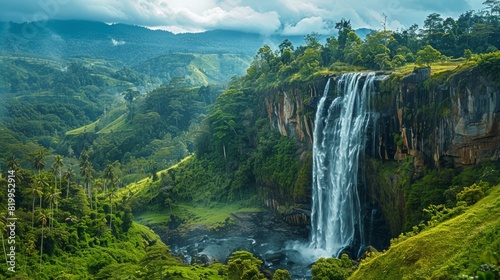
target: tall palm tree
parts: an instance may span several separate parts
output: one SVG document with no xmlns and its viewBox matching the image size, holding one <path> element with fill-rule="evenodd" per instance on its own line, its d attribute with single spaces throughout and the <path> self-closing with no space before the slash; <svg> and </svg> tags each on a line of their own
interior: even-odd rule
<svg viewBox="0 0 500 280">
<path fill-rule="evenodd" d="M 83 174 L 85 182 L 87 193 L 89 200 L 91 208 L 92 210 L 92 186 L 91 181 L 93 177 L 93 174 L 95 171 L 91 165 L 89 165 L 83 170 Z"/>
<path fill-rule="evenodd" d="M 41 270 L 42 260 L 43 250 L 44 232 L 44 226 L 45 226 L 47 221 L 47 217 L 43 211 L 41 210 L 39 215 L 37 221 L 41 221 L 42 225 L 42 229 L 40 253 L 40 268 Z"/>
<path fill-rule="evenodd" d="M 112 164 L 108 164 L 108 165 L 104 171 L 104 176 L 105 180 L 104 185 L 104 190 L 102 191 L 106 192 L 106 181 L 110 182 L 110 183 L 114 181 L 115 179 L 115 175 L 113 170 L 113 166 Z"/>
<path fill-rule="evenodd" d="M 35 152 L 34 156 L 33 167 L 38 170 L 38 173 L 42 172 L 41 171 L 45 166 L 45 157 L 47 154 L 48 153 L 44 150 L 40 150 L 36 152 Z"/>
<path fill-rule="evenodd" d="M 4 236 L 4 232 L 6 232 L 6 227 L 7 221 L 4 215 L 3 215 L 1 216 L 0 217 L 0 233 L 2 237 L 2 242 L 3 250 L 6 262 L 8 261 L 6 252 Z"/>
<path fill-rule="evenodd" d="M 95 179 L 93 182 L 93 187 L 95 191 L 95 209 L 97 209 L 98 203 L 98 192 L 103 189 L 103 183 L 101 179 Z"/>
<path fill-rule="evenodd" d="M 67 189 L 66 198 L 67 200 L 69 196 L 69 192 L 70 182 L 74 175 L 73 170 L 70 165 L 65 173 L 65 178 L 67 182 Z"/>
<path fill-rule="evenodd" d="M 7 167 L 11 170 L 19 170 L 21 166 L 20 165 L 18 159 L 13 155 L 11 155 L 8 159 L 7 163 Z"/>
<path fill-rule="evenodd" d="M 109 197 L 110 201 L 110 222 L 109 226 L 110 230 L 112 230 L 112 226 L 113 208 L 113 197 L 116 197 L 115 190 L 116 192 L 116 188 L 114 183 L 114 181 L 108 190 L 108 192 L 107 196 Z"/>
<path fill-rule="evenodd" d="M 339 33 L 345 29 L 352 29 L 352 27 L 350 21 L 351 20 L 346 20 L 343 18 L 342 17 L 341 21 L 335 24 L 335 29 L 338 29 L 339 31 Z"/>
<path fill-rule="evenodd" d="M 32 230 L 34 226 L 34 218 L 35 210 L 34 212 L 36 194 L 37 195 L 38 195 L 40 202 L 40 210 L 42 207 L 42 201 L 43 189 L 49 185 L 45 175 L 43 174 L 37 174 L 33 176 L 33 183 L 30 189 L 30 193 L 31 192 L 33 196 L 32 209 Z"/>
<path fill-rule="evenodd" d="M 53 206 L 56 205 L 57 205 L 60 193 L 56 187 L 52 187 L 49 190 L 48 194 L 47 192 L 47 198 L 49 201 L 50 220 L 49 221 L 49 228 L 52 228 L 53 226 L 53 219 L 54 211 Z"/>
<path fill-rule="evenodd" d="M 92 207 L 92 195 L 90 182 L 93 177 L 93 174 L 95 171 L 92 166 L 90 162 L 88 153 L 85 151 L 83 151 L 80 158 L 80 175 L 84 176 L 85 182 L 85 190 L 88 196 L 91 205 Z"/>
<path fill-rule="evenodd" d="M 59 185 L 61 185 L 62 170 L 63 164 L 64 166 L 63 157 L 59 155 L 56 155 L 54 164 L 52 166 L 54 173 L 56 179 L 56 175 L 58 175 L 59 179 Z M 57 180 L 55 180 L 56 182 L 56 187 L 57 185 Z"/>
<path fill-rule="evenodd" d="M 7 167 L 9 170 L 13 170 L 16 171 L 16 180 L 19 185 L 24 179 L 24 177 L 22 172 L 19 172 L 21 169 L 22 168 L 20 164 L 18 159 L 13 155 L 11 155 L 8 159 L 7 163 Z"/>
</svg>

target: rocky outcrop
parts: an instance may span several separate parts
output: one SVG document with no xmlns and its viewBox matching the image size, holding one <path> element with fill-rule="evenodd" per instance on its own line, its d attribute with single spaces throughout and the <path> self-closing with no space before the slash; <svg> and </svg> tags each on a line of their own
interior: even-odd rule
<svg viewBox="0 0 500 280">
<path fill-rule="evenodd" d="M 438 168 L 474 164 L 484 160 L 495 160 L 499 158 L 500 142 L 500 85 L 482 76 L 476 68 L 471 68 L 448 78 L 448 80 L 432 80 L 428 69 L 420 69 L 402 78 L 394 102 L 395 106 L 391 113 L 385 115 L 386 121 L 396 117 L 398 121 L 398 129 L 392 132 L 400 136 L 401 143 L 383 143 L 379 146 L 397 145 L 393 157 L 397 160 L 403 160 L 408 154 L 415 158 L 417 176 L 424 164 Z M 381 134 L 380 139 L 388 138 Z M 380 132 L 386 134 L 387 130 Z"/>
<path fill-rule="evenodd" d="M 500 153 L 500 85 L 491 81 L 474 71 L 467 71 L 467 72 L 457 75 L 451 79 L 449 88 L 452 102 L 452 121 L 453 137 L 451 140 L 451 145 L 445 150 L 443 154 L 452 156 L 457 164 L 473 164 L 485 159 L 498 160 Z"/>
<path fill-rule="evenodd" d="M 272 128 L 278 130 L 282 136 L 287 136 L 294 137 L 305 143 L 312 144 L 312 134 L 313 120 L 305 114 L 303 96 L 302 92 L 298 90 L 291 90 L 289 91 L 281 91 L 275 95 L 269 96 L 265 99 L 268 117 Z"/>
</svg>

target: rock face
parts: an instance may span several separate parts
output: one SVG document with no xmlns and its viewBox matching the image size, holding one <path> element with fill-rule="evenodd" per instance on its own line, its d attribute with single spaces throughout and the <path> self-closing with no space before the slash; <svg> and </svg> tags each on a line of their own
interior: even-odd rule
<svg viewBox="0 0 500 280">
<path fill-rule="evenodd" d="M 450 83 L 450 92 L 452 103 L 453 137 L 450 145 L 444 154 L 452 156 L 457 164 L 473 164 L 485 159 L 497 160 L 500 155 L 500 85 L 496 84 L 473 71 L 470 71 L 453 78 Z"/>
<path fill-rule="evenodd" d="M 294 137 L 310 145 L 312 144 L 312 134 L 313 120 L 304 114 L 304 104 L 302 92 L 295 90 L 288 91 L 280 91 L 277 95 L 268 96 L 266 99 L 266 105 L 268 117 L 272 128 L 278 130 L 282 136 L 287 136 Z"/>
<path fill-rule="evenodd" d="M 394 153 L 394 159 L 399 160 L 410 154 L 416 158 L 415 164 L 416 172 L 422 169 L 422 163 L 435 167 L 454 166 L 474 164 L 486 159 L 498 159 L 500 147 L 500 85 L 482 76 L 475 67 L 450 77 L 448 82 L 444 81 L 431 81 L 429 70 L 418 70 L 402 78 L 395 102 L 396 108 L 386 118 L 397 116 L 399 128 L 393 132 L 398 134 L 402 141 Z"/>
</svg>

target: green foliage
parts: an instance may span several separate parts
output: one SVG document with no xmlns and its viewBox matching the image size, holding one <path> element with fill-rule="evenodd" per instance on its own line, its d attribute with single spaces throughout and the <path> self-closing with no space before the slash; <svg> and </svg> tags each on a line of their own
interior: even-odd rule
<svg viewBox="0 0 500 280">
<path fill-rule="evenodd" d="M 497 52 L 487 53 L 489 54 L 480 55 L 480 58 L 478 62 L 478 67 L 482 74 L 492 78 L 495 82 L 500 82 L 497 75 L 494 73 L 498 73 L 500 70 L 500 51 L 495 51 Z"/>
<path fill-rule="evenodd" d="M 281 137 L 275 134 L 265 137 L 261 137 L 255 157 L 254 173 L 256 177 L 257 184 L 259 184 L 261 192 L 271 191 L 262 197 L 272 197 L 278 194 L 281 197 L 288 197 L 293 199 L 294 189 L 294 185 L 300 183 L 296 181 L 299 169 L 298 162 L 296 155 L 297 148 L 293 139 L 286 137 Z"/>
<path fill-rule="evenodd" d="M 292 278 L 291 274 L 286 270 L 281 269 L 277 269 L 274 273 L 272 279 L 273 280 L 291 280 Z"/>
<path fill-rule="evenodd" d="M 472 186 L 466 187 L 460 192 L 456 195 L 456 200 L 459 201 L 463 201 L 467 203 L 467 205 L 472 205 L 476 203 L 481 199 L 484 197 L 484 192 L 481 186 L 477 185 L 478 184 L 473 184 Z"/>
<path fill-rule="evenodd" d="M 467 63 L 472 57 L 472 51 L 469 49 L 465 49 L 463 55 L 463 56 L 466 60 Z"/>
<path fill-rule="evenodd" d="M 321 258 L 316 261 L 311 268 L 313 276 L 313 279 L 317 279 L 342 280 L 346 279 L 352 274 L 353 270 L 353 266 L 347 254 L 342 254 L 341 259 L 329 258 Z"/>
<path fill-rule="evenodd" d="M 405 190 L 406 196 L 406 207 L 405 211 L 406 215 L 406 230 L 411 229 L 412 226 L 418 224 L 426 218 L 422 210 L 432 204 L 445 204 L 445 200 L 444 193 L 451 184 L 454 175 L 454 171 L 450 169 L 445 169 L 438 171 L 431 171 L 421 179 L 412 184 L 410 188 Z"/>
<path fill-rule="evenodd" d="M 500 215 L 500 204 L 497 199 L 500 192 L 500 184 L 491 189 L 489 194 L 474 205 L 467 207 L 462 204 L 457 207 L 463 209 L 453 215 L 453 209 L 445 210 L 443 206 L 429 208 L 436 214 L 436 223 L 429 227 L 417 231 L 400 242 L 393 244 L 386 252 L 362 262 L 357 271 L 352 275 L 350 279 L 415 279 L 454 279 L 462 275 L 475 275 L 480 275 L 481 270 L 492 271 L 498 268 L 498 263 L 491 268 L 483 265 L 492 261 L 482 258 L 488 252 L 498 252 L 499 247 L 500 227 L 498 223 L 498 215 Z M 445 217 L 449 215 L 453 218 Z"/>
<path fill-rule="evenodd" d="M 22 168 L 12 159 L 9 165 L 16 166 L 16 215 L 19 219 L 16 223 L 16 250 L 16 274 L 31 279 L 144 279 L 157 278 L 161 273 L 157 268 L 163 269 L 182 266 L 181 261 L 174 258 L 168 253 L 168 248 L 150 229 L 135 223 L 131 208 L 127 199 L 108 201 L 108 197 L 101 193 L 94 192 L 95 197 L 89 197 L 82 186 L 73 183 L 73 176 L 58 176 L 57 167 L 62 168 L 72 161 L 41 152 L 31 155 L 40 163 L 54 159 L 54 172 L 38 171 L 33 172 Z M 91 167 L 90 156 L 83 152 L 82 157 L 83 170 Z M 0 275 L 9 277 L 11 275 L 3 265 L 0 269 Z M 1 192 L 0 202 L 7 202 L 7 192 Z M 7 185 L 6 177 L 0 177 L 0 183 Z M 113 186 L 115 180 L 109 175 L 110 185 Z M 92 200 L 93 210 L 88 206 Z M 108 225 L 108 221 L 112 223 L 111 230 Z M 98 180 L 93 182 L 96 189 Z M 36 164 L 37 169 L 42 165 Z M 64 195 L 59 196 L 62 191 Z M 112 208 L 113 212 L 108 211 Z"/>
<path fill-rule="evenodd" d="M 246 279 L 253 280 L 266 279 L 262 272 L 260 272 L 260 268 L 263 262 L 253 256 L 250 252 L 242 251 L 234 251 L 229 258 L 227 270 L 228 270 L 228 279 L 233 280 Z"/>
<path fill-rule="evenodd" d="M 420 65 L 425 65 L 429 68 L 431 64 L 435 62 L 440 61 L 442 54 L 431 46 L 427 45 L 421 50 L 417 51 L 417 56 L 416 63 Z"/>
</svg>

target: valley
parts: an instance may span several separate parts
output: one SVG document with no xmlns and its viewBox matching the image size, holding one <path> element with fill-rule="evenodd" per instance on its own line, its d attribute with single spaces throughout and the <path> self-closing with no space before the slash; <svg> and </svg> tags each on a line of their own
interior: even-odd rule
<svg viewBox="0 0 500 280">
<path fill-rule="evenodd" d="M 469 279 L 496 279 L 500 275 L 498 203 L 500 176 L 500 56 L 499 49 L 500 20 L 491 13 L 463 13 L 460 18 L 438 19 L 430 15 L 422 29 L 364 31 L 362 39 L 343 18 L 337 25 L 338 35 L 325 38 L 314 32 L 304 36 L 263 35 L 225 30 L 178 34 L 131 25 L 72 20 L 25 23 L 1 22 L 0 59 L 0 185 L 15 185 L 15 272 L 0 265 L 0 274 L 7 279 Z M 9 238 L 8 225 L 13 215 L 6 206 L 14 195 L 5 190 L 0 195 L 0 223 L 3 238 Z M 436 33 L 428 20 L 436 20 L 442 28 Z M 472 29 L 462 26 L 466 19 L 476 23 Z"/>
</svg>

